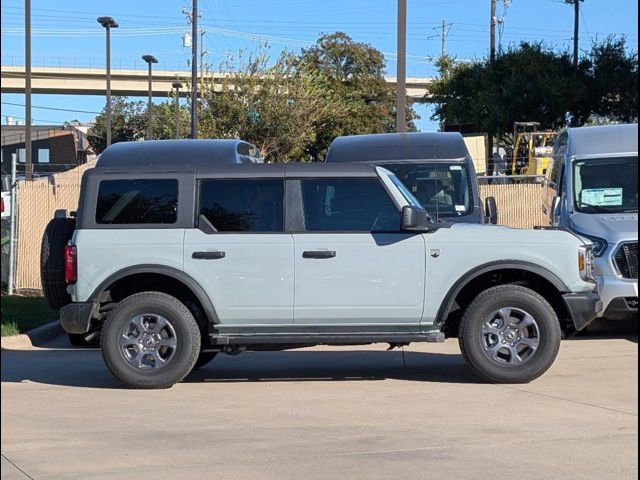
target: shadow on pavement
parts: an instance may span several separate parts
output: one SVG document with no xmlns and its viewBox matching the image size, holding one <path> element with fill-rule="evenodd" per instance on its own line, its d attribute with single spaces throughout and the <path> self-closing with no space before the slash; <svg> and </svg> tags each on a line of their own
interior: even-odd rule
<svg viewBox="0 0 640 480">
<path fill-rule="evenodd" d="M 603 319 L 597 319 L 585 330 L 567 340 L 585 340 L 608 339 L 624 339 L 637 344 L 638 342 L 638 319 L 623 320 Z"/>
<path fill-rule="evenodd" d="M 348 351 L 317 351 L 302 350 L 279 352 L 248 352 L 236 357 L 220 356 L 206 366 L 190 374 L 183 382 L 190 383 L 270 382 L 343 381 L 372 381 L 389 379 L 445 383 L 482 383 L 469 368 L 459 354 L 446 354 L 405 351 L 403 363 L 403 351 Z M 28 381 L 38 383 L 73 387 L 118 389 L 125 388 L 106 368 L 98 351 L 83 349 L 12 350 L 2 349 L 1 381 L 14 383 Z"/>
</svg>

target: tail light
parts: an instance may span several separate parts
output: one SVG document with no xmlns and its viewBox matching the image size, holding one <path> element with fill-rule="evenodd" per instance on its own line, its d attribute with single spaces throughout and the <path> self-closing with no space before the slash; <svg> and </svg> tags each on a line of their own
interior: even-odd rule
<svg viewBox="0 0 640 480">
<path fill-rule="evenodd" d="M 64 266 L 65 282 L 68 284 L 74 284 L 77 280 L 77 247 L 73 245 L 66 245 L 65 250 Z"/>
<path fill-rule="evenodd" d="M 0 199 L 1 201 L 1 213 L 4 213 L 5 211 L 5 202 L 4 198 L 2 198 Z"/>
</svg>

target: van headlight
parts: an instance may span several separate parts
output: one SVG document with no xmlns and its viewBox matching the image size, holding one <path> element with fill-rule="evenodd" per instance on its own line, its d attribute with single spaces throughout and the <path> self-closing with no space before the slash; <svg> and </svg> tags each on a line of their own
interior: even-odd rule
<svg viewBox="0 0 640 480">
<path fill-rule="evenodd" d="M 593 272 L 594 247 L 591 245 L 584 245 L 579 247 L 578 252 L 578 266 L 581 279 L 585 281 L 595 283 Z"/>
</svg>

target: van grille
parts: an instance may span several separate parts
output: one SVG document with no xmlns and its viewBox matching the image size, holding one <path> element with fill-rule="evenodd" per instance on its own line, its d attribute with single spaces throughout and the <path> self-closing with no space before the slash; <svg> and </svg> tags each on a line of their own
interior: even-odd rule
<svg viewBox="0 0 640 480">
<path fill-rule="evenodd" d="M 634 243 L 627 243 L 622 245 L 616 252 L 614 260 L 620 274 L 623 278 L 634 279 L 638 280 L 638 259 L 637 255 L 638 249 L 638 242 Z"/>
</svg>

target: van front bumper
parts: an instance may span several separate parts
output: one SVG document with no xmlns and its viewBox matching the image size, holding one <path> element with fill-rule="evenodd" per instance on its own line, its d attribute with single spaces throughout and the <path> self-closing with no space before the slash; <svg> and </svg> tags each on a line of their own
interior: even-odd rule
<svg viewBox="0 0 640 480">
<path fill-rule="evenodd" d="M 77 302 L 66 305 L 60 309 L 60 319 L 61 325 L 64 331 L 69 334 L 81 334 L 88 333 L 89 331 L 95 305 L 90 302 Z"/>
<path fill-rule="evenodd" d="M 638 283 L 637 279 L 623 279 L 617 276 L 606 275 L 597 277 L 598 285 L 598 289 L 601 294 L 604 305 L 604 317 L 608 319 L 620 319 L 631 318 L 637 316 Z"/>
<path fill-rule="evenodd" d="M 587 327 L 595 319 L 602 315 L 603 311 L 603 302 L 598 293 L 594 292 L 587 292 L 583 293 L 570 293 L 562 295 L 571 317 L 575 330 L 580 331 Z"/>
</svg>

